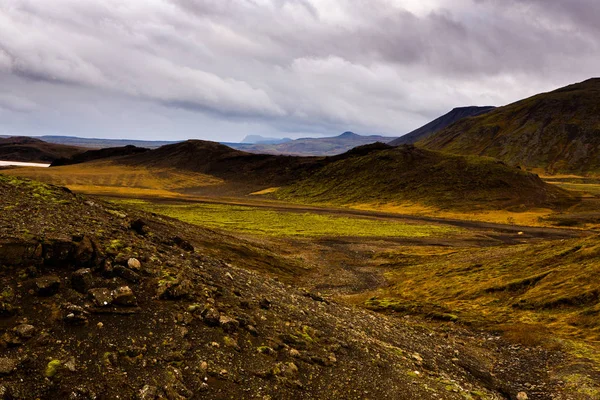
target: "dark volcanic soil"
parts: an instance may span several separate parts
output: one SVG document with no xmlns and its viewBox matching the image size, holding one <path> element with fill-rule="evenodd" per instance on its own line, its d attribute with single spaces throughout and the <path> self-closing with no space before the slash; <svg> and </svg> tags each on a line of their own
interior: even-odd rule
<svg viewBox="0 0 600 400">
<path fill-rule="evenodd" d="M 492 334 L 466 331 L 451 324 L 431 329 L 416 319 L 389 317 L 331 302 L 316 294 L 296 289 L 245 269 L 243 257 L 235 267 L 208 255 L 210 246 L 239 251 L 245 245 L 223 234 L 131 210 L 118 209 L 101 201 L 73 194 L 66 189 L 0 176 L 0 399 L 252 399 L 517 399 L 518 392 L 527 392 L 529 399 L 578 399 L 593 398 L 564 392 L 564 384 L 555 374 L 569 362 L 561 352 L 510 345 Z M 258 262 L 278 262 L 277 258 L 247 261 L 249 265 Z"/>
</svg>

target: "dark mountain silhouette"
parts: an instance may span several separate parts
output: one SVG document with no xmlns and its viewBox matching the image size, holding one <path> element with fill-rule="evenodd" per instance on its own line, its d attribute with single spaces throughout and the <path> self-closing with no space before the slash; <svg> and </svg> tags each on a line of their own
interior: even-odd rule
<svg viewBox="0 0 600 400">
<path fill-rule="evenodd" d="M 89 150 L 82 153 L 79 153 L 69 158 L 61 158 L 52 162 L 51 167 L 76 164 L 102 159 L 118 157 L 135 154 L 143 153 L 149 151 L 149 149 L 138 147 L 131 145 L 120 147 L 114 147 L 96 150 Z"/>
<path fill-rule="evenodd" d="M 510 164 L 534 168 L 542 168 L 551 173 L 560 172 L 585 174 L 590 173 L 600 173 L 600 78 L 595 78 L 547 93 L 543 93 L 494 110 L 486 114 L 462 120 L 418 143 L 426 148 L 460 154 L 484 155 L 500 159 Z"/>
<path fill-rule="evenodd" d="M 413 131 L 394 140 L 388 143 L 391 145 L 396 146 L 406 144 L 413 144 L 432 135 L 433 134 L 464 118 L 485 114 L 495 109 L 493 106 L 484 106 L 482 107 L 474 106 L 462 107 L 455 108 L 446 114 Z"/>
<path fill-rule="evenodd" d="M 87 150 L 87 149 L 79 147 L 48 143 L 39 139 L 28 137 L 8 137 L 6 138 L 0 138 L 0 160 L 24 162 L 28 162 L 51 163 L 55 160 L 60 158 L 71 157 Z"/>
</svg>

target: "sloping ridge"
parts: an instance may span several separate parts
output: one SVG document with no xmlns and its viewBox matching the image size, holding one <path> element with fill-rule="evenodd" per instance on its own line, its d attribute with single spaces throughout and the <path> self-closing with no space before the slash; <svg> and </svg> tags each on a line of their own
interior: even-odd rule
<svg viewBox="0 0 600 400">
<path fill-rule="evenodd" d="M 406 144 L 413 144 L 430 136 L 437 132 L 462 119 L 465 118 L 481 115 L 490 112 L 496 108 L 492 106 L 485 106 L 481 107 L 477 106 L 471 106 L 469 107 L 459 107 L 455 108 L 446 114 L 411 132 L 389 142 L 390 145 L 395 146 Z"/>
<path fill-rule="evenodd" d="M 142 153 L 150 150 L 148 149 L 130 145 L 119 147 L 112 147 L 95 150 L 89 150 L 82 153 L 78 153 L 71 157 L 58 159 L 52 162 L 51 167 L 78 164 L 103 159 L 113 158 Z"/>
<path fill-rule="evenodd" d="M 542 168 L 551 173 L 561 172 L 574 173 L 600 173 L 600 78 L 594 78 L 547 93 L 543 93 L 494 110 L 486 114 L 462 120 L 437 133 L 419 142 L 419 146 L 459 154 L 491 156 L 502 160 L 512 165 L 519 165 L 527 167 Z"/>
<path fill-rule="evenodd" d="M 363 154 L 360 147 L 334 160 L 309 177 L 280 190 L 276 195 L 283 199 L 340 204 L 348 204 L 414 201 L 442 208 L 480 208 L 552 206 L 575 200 L 567 192 L 545 183 L 536 175 L 508 166 L 501 162 L 489 158 L 456 156 L 417 148 L 411 145 L 395 147 L 379 144 L 376 148 Z"/>
<path fill-rule="evenodd" d="M 148 167 L 175 168 L 212 175 L 226 180 L 262 186 L 274 186 L 286 184 L 299 178 L 321 166 L 326 159 L 317 157 L 301 157 L 258 154 L 243 152 L 215 142 L 195 140 L 189 140 L 185 142 L 163 146 L 155 150 L 136 155 L 129 156 L 118 160 L 119 163 L 131 165 L 142 165 Z"/>
<path fill-rule="evenodd" d="M 57 159 L 67 157 L 71 157 L 86 150 L 85 148 L 56 144 L 48 143 L 39 139 L 28 137 L 10 137 L 8 138 L 0 138 L 0 160 L 23 162 L 33 162 L 50 163 Z"/>
</svg>

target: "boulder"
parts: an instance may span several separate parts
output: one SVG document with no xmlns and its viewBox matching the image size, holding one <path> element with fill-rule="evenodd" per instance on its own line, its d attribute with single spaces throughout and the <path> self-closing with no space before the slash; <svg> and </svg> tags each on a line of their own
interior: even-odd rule
<svg viewBox="0 0 600 400">
<path fill-rule="evenodd" d="M 91 269 L 87 268 L 85 269 L 80 269 L 74 272 L 71 278 L 71 286 L 77 291 L 83 294 L 87 293 L 93 286 L 93 278 Z"/>
</svg>

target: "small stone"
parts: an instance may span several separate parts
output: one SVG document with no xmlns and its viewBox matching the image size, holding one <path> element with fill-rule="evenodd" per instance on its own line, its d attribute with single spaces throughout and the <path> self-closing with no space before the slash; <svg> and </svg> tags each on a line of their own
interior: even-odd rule
<svg viewBox="0 0 600 400">
<path fill-rule="evenodd" d="M 96 288 L 94 289 L 90 289 L 88 292 L 89 297 L 92 299 L 96 306 L 103 307 L 108 306 L 112 303 L 113 299 L 112 295 L 110 290 L 106 288 Z"/>
<path fill-rule="evenodd" d="M 289 355 L 292 357 L 298 357 L 300 356 L 300 352 L 298 350 L 291 348 L 289 351 Z"/>
<path fill-rule="evenodd" d="M 0 357 L 0 376 L 10 374 L 15 371 L 18 365 L 18 361 L 5 357 Z"/>
<path fill-rule="evenodd" d="M 283 375 L 289 378 L 293 378 L 298 375 L 299 369 L 298 371 L 298 367 L 292 362 L 286 363 L 283 369 Z"/>
<path fill-rule="evenodd" d="M 98 322 L 97 325 L 97 327 L 101 329 L 102 327 L 103 329 L 104 324 L 102 322 Z"/>
<path fill-rule="evenodd" d="M 93 278 L 91 269 L 88 268 L 84 269 L 80 269 L 74 272 L 71 278 L 71 286 L 77 291 L 83 294 L 87 293 L 91 289 L 93 285 Z"/>
<path fill-rule="evenodd" d="M 265 309 L 270 309 L 272 303 L 271 302 L 271 301 L 266 298 L 264 298 L 260 300 L 259 304 L 260 308 Z"/>
<path fill-rule="evenodd" d="M 154 400 L 159 398 L 159 389 L 154 386 L 146 385 L 139 391 L 138 398 L 140 400 Z"/>
<path fill-rule="evenodd" d="M 60 287 L 60 278 L 53 276 L 49 276 L 45 277 L 42 277 L 35 280 L 35 292 L 40 296 L 51 296 L 57 293 Z"/>
<path fill-rule="evenodd" d="M 113 271 L 114 275 L 118 276 L 124 279 L 129 282 L 134 283 L 138 283 L 141 279 L 140 275 L 130 269 L 120 265 L 116 265 L 115 267 L 114 265 Z"/>
<path fill-rule="evenodd" d="M 122 286 L 113 291 L 111 294 L 114 304 L 125 306 L 137 306 L 137 300 L 132 290 L 127 286 Z"/>
<path fill-rule="evenodd" d="M 138 219 L 130 223 L 130 228 L 140 235 L 146 235 L 148 232 L 147 224 L 141 219 Z"/>
<path fill-rule="evenodd" d="M 233 280 L 233 277 L 230 272 L 228 272 L 224 275 L 227 277 L 231 280 Z"/>
<path fill-rule="evenodd" d="M 200 371 L 204 373 L 206 373 L 208 369 L 208 363 L 206 361 L 202 361 L 200 364 Z"/>
<path fill-rule="evenodd" d="M 225 378 L 229 375 L 229 373 L 226 369 L 222 369 L 219 373 L 220 377 Z"/>
<path fill-rule="evenodd" d="M 35 328 L 33 325 L 25 324 L 20 324 L 14 328 L 14 331 L 20 338 L 25 339 L 29 339 L 33 337 L 35 333 Z"/>
<path fill-rule="evenodd" d="M 223 315 L 221 315 L 219 319 L 219 323 L 225 332 L 229 333 L 233 333 L 237 331 L 239 327 L 239 322 L 236 320 Z"/>
<path fill-rule="evenodd" d="M 129 258 L 129 259 L 127 262 L 128 267 L 133 270 L 140 270 L 141 268 L 141 264 L 139 260 L 135 258 Z"/>
<path fill-rule="evenodd" d="M 233 348 L 236 350 L 240 350 L 240 348 L 236 340 L 228 336 L 225 336 L 223 339 L 225 346 L 232 348 Z"/>
<path fill-rule="evenodd" d="M 87 316 L 87 312 L 81 307 L 70 303 L 66 303 L 61 307 L 65 310 L 65 314 L 64 321 L 67 323 L 74 325 L 85 325 L 88 321 Z"/>
<path fill-rule="evenodd" d="M 526 392 L 519 392 L 517 395 L 517 400 L 528 400 L 528 394 L 527 396 Z"/>
<path fill-rule="evenodd" d="M 205 324 L 209 326 L 218 326 L 220 323 L 220 315 L 219 311 L 212 307 L 207 308 L 202 311 L 201 316 Z"/>
<path fill-rule="evenodd" d="M 76 363 L 74 358 L 72 356 L 64 365 L 64 366 L 67 370 L 71 372 L 75 372 L 76 370 Z"/>
</svg>

